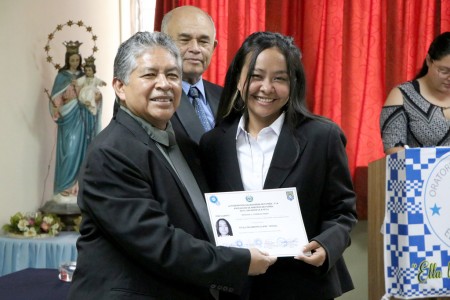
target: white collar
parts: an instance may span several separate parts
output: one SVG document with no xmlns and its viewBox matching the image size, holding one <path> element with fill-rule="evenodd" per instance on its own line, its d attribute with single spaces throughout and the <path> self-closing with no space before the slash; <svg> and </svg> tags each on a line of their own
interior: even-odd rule
<svg viewBox="0 0 450 300">
<path fill-rule="evenodd" d="M 280 135 L 285 118 L 285 112 L 283 111 L 281 115 L 269 126 L 262 129 L 260 132 L 266 131 L 270 129 L 278 136 Z M 240 134 L 248 134 L 248 133 L 245 129 L 245 120 L 244 116 L 241 116 L 236 134 L 236 140 Z"/>
</svg>

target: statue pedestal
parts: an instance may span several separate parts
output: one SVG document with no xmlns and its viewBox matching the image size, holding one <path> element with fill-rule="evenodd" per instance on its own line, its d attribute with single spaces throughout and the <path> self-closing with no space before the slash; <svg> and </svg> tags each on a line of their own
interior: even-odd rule
<svg viewBox="0 0 450 300">
<path fill-rule="evenodd" d="M 81 215 L 80 209 L 76 203 L 64 203 L 58 202 L 54 200 L 48 200 L 39 210 L 44 213 L 49 213 L 56 214 L 61 220 L 65 225 L 64 231 L 74 231 L 74 226 L 76 225 L 73 221 Z"/>
</svg>

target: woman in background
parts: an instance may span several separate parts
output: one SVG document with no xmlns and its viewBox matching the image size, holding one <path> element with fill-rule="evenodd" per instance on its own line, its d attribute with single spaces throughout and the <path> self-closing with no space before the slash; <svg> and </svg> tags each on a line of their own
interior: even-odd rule
<svg viewBox="0 0 450 300">
<path fill-rule="evenodd" d="M 388 155 L 401 150 L 406 146 L 412 147 L 450 146 L 450 32 L 444 32 L 435 38 L 431 44 L 421 69 L 414 79 L 403 83 L 393 89 L 388 96 L 381 112 L 380 121 L 381 132 L 385 153 Z"/>
<path fill-rule="evenodd" d="M 346 140 L 338 126 L 329 120 L 312 114 L 306 109 L 305 98 L 306 81 L 300 51 L 290 38 L 277 33 L 258 32 L 249 36 L 238 51 L 227 72 L 224 88 L 219 106 L 216 128 L 204 135 L 200 143 L 202 162 L 212 191 L 221 192 L 296 187 L 305 228 L 310 241 L 303 249 L 299 248 L 297 257 L 282 257 L 264 274 L 252 279 L 249 295 L 242 295 L 241 299 L 332 299 L 354 288 L 343 258 L 343 252 L 350 244 L 350 233 L 356 222 L 355 197 L 350 176 L 345 148 Z M 309 251 L 313 252 L 311 256 L 304 255 Z"/>
</svg>

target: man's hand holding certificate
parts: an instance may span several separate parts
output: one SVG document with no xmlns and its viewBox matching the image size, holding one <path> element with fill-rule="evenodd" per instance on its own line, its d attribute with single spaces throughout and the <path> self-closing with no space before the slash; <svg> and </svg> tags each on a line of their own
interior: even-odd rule
<svg viewBox="0 0 450 300">
<path fill-rule="evenodd" d="M 215 236 L 216 245 L 243 248 L 257 248 L 274 256 L 297 256 L 308 242 L 295 188 L 276 189 L 256 191 L 251 191 L 216 193 L 205 193 L 210 218 Z"/>
</svg>

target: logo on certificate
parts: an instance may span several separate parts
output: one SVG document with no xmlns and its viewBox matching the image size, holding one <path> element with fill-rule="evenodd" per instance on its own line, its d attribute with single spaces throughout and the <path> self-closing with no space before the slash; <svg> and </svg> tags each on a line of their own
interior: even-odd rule
<svg viewBox="0 0 450 300">
<path fill-rule="evenodd" d="M 220 205 L 220 204 L 217 197 L 213 195 L 209 197 L 210 201 L 210 202 L 215 204 Z"/>
<path fill-rule="evenodd" d="M 294 195 L 292 191 L 286 191 L 286 195 L 287 199 L 291 201 L 295 199 Z"/>
<path fill-rule="evenodd" d="M 252 202 L 253 200 L 253 196 L 249 195 L 246 196 L 246 201 L 248 202 Z"/>
</svg>

